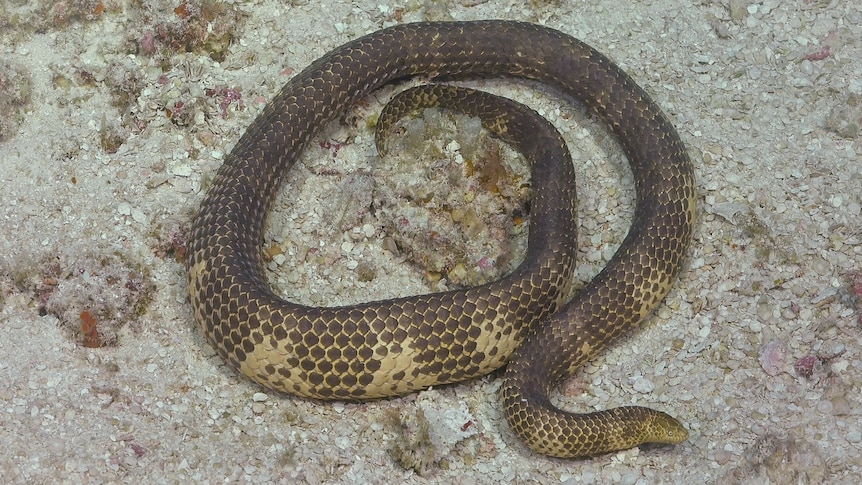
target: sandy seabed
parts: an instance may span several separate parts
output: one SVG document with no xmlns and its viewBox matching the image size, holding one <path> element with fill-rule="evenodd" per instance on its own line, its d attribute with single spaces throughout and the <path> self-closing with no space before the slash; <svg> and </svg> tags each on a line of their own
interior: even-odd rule
<svg viewBox="0 0 862 485">
<path fill-rule="evenodd" d="M 862 6 L 853 1 L 541 2 L 497 1 L 151 2 L 4 2 L 0 7 L 0 219 L 0 476 L 4 483 L 212 482 L 291 483 L 859 483 L 862 479 L 862 303 L 862 212 L 860 208 L 862 95 Z M 498 375 L 397 399 L 362 404 L 313 402 L 266 391 L 226 366 L 199 334 L 187 298 L 182 254 L 185 231 L 215 170 L 249 123 L 286 80 L 332 48 L 374 30 L 404 21 L 503 18 L 541 23 L 580 38 L 610 56 L 650 93 L 672 120 L 690 151 L 698 177 L 699 217 L 686 268 L 666 301 L 642 327 L 573 377 L 555 399 L 568 409 L 589 411 L 636 403 L 672 413 L 690 429 L 690 440 L 678 446 L 638 449 L 572 462 L 534 455 L 510 432 L 500 412 Z M 385 223 L 364 217 L 345 230 L 327 214 L 351 175 L 365 172 L 374 151 L 365 120 L 378 105 L 376 97 L 360 109 L 360 120 L 337 122 L 315 141 L 282 190 L 266 239 L 273 285 L 298 302 L 339 304 L 429 291 L 426 276 L 387 249 Z M 612 137 L 582 109 L 533 86 L 483 80 L 479 85 L 526 101 L 554 122 L 570 143 L 580 187 L 580 280 L 590 279 L 613 253 L 631 220 L 631 177 Z M 404 441 L 423 418 L 440 434 L 427 442 Z M 435 458 L 418 473 L 404 455 Z"/>
</svg>

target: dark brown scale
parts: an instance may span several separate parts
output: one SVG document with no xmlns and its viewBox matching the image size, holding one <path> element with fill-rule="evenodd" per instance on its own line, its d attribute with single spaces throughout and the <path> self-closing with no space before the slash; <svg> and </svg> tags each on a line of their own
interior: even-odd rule
<svg viewBox="0 0 862 485">
<path fill-rule="evenodd" d="M 224 360 L 264 386 L 302 396 L 325 399 L 373 399 L 476 377 L 508 363 L 502 390 L 505 413 L 512 428 L 537 452 L 562 457 L 586 456 L 654 442 L 677 443 L 687 439 L 684 427 L 668 415 L 645 408 L 627 407 L 583 415 L 558 410 L 547 398 L 551 389 L 646 316 L 668 293 L 689 244 L 695 209 L 694 178 L 688 156 L 673 126 L 640 87 L 606 57 L 569 35 L 536 25 L 504 21 L 405 24 L 376 32 L 334 49 L 287 83 L 242 136 L 217 173 L 196 217 L 189 246 L 189 289 L 196 320 Z M 259 251 L 265 218 L 282 180 L 312 136 L 359 99 L 386 82 L 416 76 L 449 78 L 511 76 L 538 80 L 587 105 L 603 119 L 622 144 L 636 180 L 637 202 L 632 228 L 608 266 L 565 306 L 560 302 L 571 281 L 575 252 L 574 177 L 565 144 L 549 124 L 518 108 L 514 113 L 456 91 L 453 98 L 456 110 L 478 110 L 487 127 L 512 144 L 533 164 L 529 249 L 521 267 L 500 281 L 461 291 L 418 296 L 337 308 L 310 308 L 279 299 L 267 286 Z M 369 351 L 349 361 L 328 362 L 326 351 L 336 344 L 343 358 L 346 345 L 356 346 L 360 334 Z M 429 330 L 443 342 L 452 341 L 449 352 L 417 348 L 417 338 L 428 340 Z M 271 328 L 271 339 L 248 339 L 250 327 Z"/>
</svg>

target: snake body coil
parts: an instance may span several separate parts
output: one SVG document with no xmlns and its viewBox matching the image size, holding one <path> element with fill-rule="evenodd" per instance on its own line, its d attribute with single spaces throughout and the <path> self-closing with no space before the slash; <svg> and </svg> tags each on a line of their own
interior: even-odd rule
<svg viewBox="0 0 862 485">
<path fill-rule="evenodd" d="M 679 443 L 687 437 L 684 427 L 668 415 L 645 408 L 627 407 L 585 415 L 567 413 L 554 407 L 547 398 L 551 389 L 622 334 L 639 323 L 668 294 L 690 240 L 695 208 L 694 178 L 688 156 L 673 126 L 640 87 L 606 57 L 566 34 L 540 26 L 506 21 L 406 24 L 375 32 L 331 51 L 288 82 L 246 131 L 217 173 L 194 222 L 188 262 L 191 304 L 204 334 L 227 362 L 264 386 L 292 394 L 321 399 L 367 399 L 404 394 L 419 389 L 485 374 L 509 362 L 503 384 L 504 411 L 511 426 L 535 451 L 555 456 L 578 457 L 627 448 L 646 442 Z M 524 263 L 508 278 L 471 289 L 341 307 L 319 308 L 297 305 L 278 298 L 267 285 L 259 250 L 265 218 L 284 175 L 313 136 L 350 105 L 386 82 L 418 75 L 433 78 L 512 76 L 540 81 L 591 107 L 621 141 L 636 180 L 637 202 L 632 227 L 615 256 L 575 299 L 564 305 L 559 301 L 571 277 L 574 255 L 573 192 L 554 181 L 574 177 L 564 168 L 555 168 L 548 189 L 534 190 L 528 253 Z"/>
</svg>

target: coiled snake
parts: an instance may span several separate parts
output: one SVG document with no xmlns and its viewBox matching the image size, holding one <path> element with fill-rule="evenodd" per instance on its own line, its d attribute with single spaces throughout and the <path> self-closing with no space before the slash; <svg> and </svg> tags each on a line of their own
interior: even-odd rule
<svg viewBox="0 0 862 485">
<path fill-rule="evenodd" d="M 626 407 L 588 414 L 574 414 L 557 409 L 547 398 L 552 389 L 615 339 L 638 324 L 668 293 L 690 241 L 696 203 L 692 167 L 680 138 L 667 118 L 635 82 L 602 54 L 566 34 L 537 25 L 505 21 L 406 24 L 384 29 L 336 48 L 289 81 L 248 128 L 217 173 L 194 222 L 188 261 L 190 298 L 197 322 L 218 353 L 231 365 L 266 387 L 310 398 L 356 400 L 398 395 L 440 384 L 460 381 L 488 373 L 508 362 L 502 389 L 505 416 L 513 429 L 535 451 L 553 456 L 580 457 L 628 448 L 646 442 L 679 443 L 688 436 L 681 424 L 666 414 L 641 407 Z M 317 308 L 292 304 L 276 296 L 267 284 L 259 249 L 265 218 L 284 176 L 312 137 L 353 103 L 386 82 L 413 76 L 449 78 L 511 76 L 537 80 L 585 104 L 602 118 L 621 143 L 635 176 L 637 200 L 633 223 L 623 243 L 608 264 L 570 303 L 559 303 L 571 275 L 576 231 L 571 224 L 574 194 L 552 181 L 574 177 L 564 170 L 548 175 L 552 189 L 534 189 L 528 254 L 523 264 L 507 279 L 458 292 L 439 293 L 343 307 Z M 515 133 L 515 143 L 532 133 Z"/>
</svg>

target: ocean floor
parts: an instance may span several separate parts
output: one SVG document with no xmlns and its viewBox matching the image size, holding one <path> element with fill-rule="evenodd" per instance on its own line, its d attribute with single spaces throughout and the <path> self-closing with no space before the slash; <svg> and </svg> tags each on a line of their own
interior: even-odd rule
<svg viewBox="0 0 862 485">
<path fill-rule="evenodd" d="M 845 0 L 583 2 L 494 0 L 388 1 L 40 1 L 10 0 L 0 3 L 0 452 L 2 483 L 541 483 L 546 484 L 747 483 L 855 484 L 862 482 L 862 195 L 862 4 Z M 623 339 L 564 385 L 554 399 L 568 409 L 584 412 L 631 404 L 651 406 L 676 416 L 691 431 L 688 441 L 677 446 L 648 447 L 582 460 L 551 459 L 531 453 L 506 426 L 499 399 L 500 374 L 395 399 L 364 403 L 320 403 L 268 391 L 226 366 L 200 334 L 188 300 L 184 260 L 188 227 L 218 166 L 251 121 L 286 81 L 335 46 L 381 28 L 406 21 L 509 18 L 547 25 L 582 39 L 613 59 L 650 93 L 676 126 L 692 157 L 698 180 L 699 214 L 686 266 L 667 299 L 642 328 Z M 287 178 L 263 243 L 272 285 L 287 298 L 309 304 L 341 304 L 428 292 L 478 280 L 509 269 L 523 251 L 523 168 L 508 149 L 465 140 L 443 115 L 410 123 L 393 161 L 377 159 L 369 126 L 393 90 L 386 87 L 320 134 Z M 631 222 L 633 185 L 623 154 L 601 123 L 583 109 L 534 84 L 487 79 L 469 84 L 522 100 L 551 120 L 565 136 L 573 155 L 580 198 L 579 281 L 591 279 L 613 253 Z M 507 190 L 444 189 L 430 174 L 446 174 L 462 161 L 474 142 L 502 161 L 484 175 L 513 183 Z M 465 203 L 441 213 L 440 191 Z M 406 204 L 405 199 L 438 201 L 425 208 Z M 395 221 L 410 221 L 414 231 L 398 233 Z"/>
</svg>

